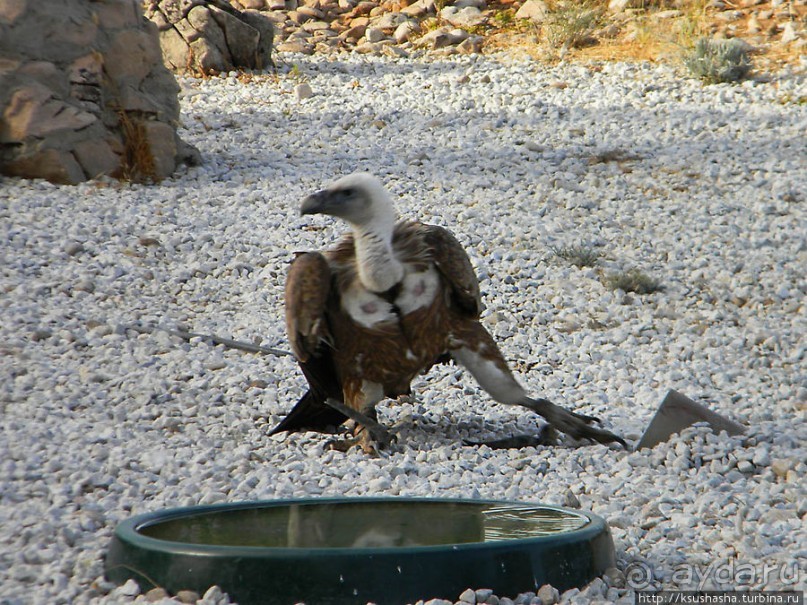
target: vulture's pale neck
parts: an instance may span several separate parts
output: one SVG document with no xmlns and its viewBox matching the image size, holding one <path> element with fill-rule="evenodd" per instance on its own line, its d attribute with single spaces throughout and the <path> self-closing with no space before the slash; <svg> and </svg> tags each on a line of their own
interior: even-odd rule
<svg viewBox="0 0 807 605">
<path fill-rule="evenodd" d="M 396 259 L 392 246 L 392 240 L 396 219 L 395 214 L 390 205 L 386 206 L 369 221 L 361 225 L 352 225 L 359 278 L 363 285 L 369 290 L 375 292 L 385 292 L 391 289 L 403 279 L 404 273 L 404 266 Z"/>
</svg>

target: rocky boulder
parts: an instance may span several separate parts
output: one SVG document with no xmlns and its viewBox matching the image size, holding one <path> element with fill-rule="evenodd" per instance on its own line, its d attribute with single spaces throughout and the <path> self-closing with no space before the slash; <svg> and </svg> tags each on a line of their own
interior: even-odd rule
<svg viewBox="0 0 807 605">
<path fill-rule="evenodd" d="M 166 66 L 175 71 L 208 74 L 226 72 L 237 69 L 263 69 L 272 65 L 271 53 L 274 35 L 274 24 L 264 15 L 256 10 L 239 10 L 223 0 L 147 0 L 144 4 L 146 17 L 157 25 L 164 59 Z"/>
<path fill-rule="evenodd" d="M 174 77 L 162 63 L 156 27 L 144 19 L 139 0 L 105 0 L 101 2 L 66 0 L 43 2 L 24 0 L 0 0 L 0 170 L 3 174 L 73 184 L 104 175 L 141 181 L 158 180 L 171 174 L 181 162 L 198 162 L 198 152 L 180 140 L 175 129 L 179 118 L 178 87 Z"/>
</svg>

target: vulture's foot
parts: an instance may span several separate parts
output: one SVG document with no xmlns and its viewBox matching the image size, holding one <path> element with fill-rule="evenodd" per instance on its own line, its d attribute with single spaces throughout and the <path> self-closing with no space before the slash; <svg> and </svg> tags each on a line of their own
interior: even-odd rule
<svg viewBox="0 0 807 605">
<path fill-rule="evenodd" d="M 327 444 L 327 448 L 339 451 L 346 452 L 356 445 L 368 455 L 376 457 L 381 450 L 386 450 L 396 440 L 395 436 L 380 425 L 376 423 L 376 426 L 370 428 L 357 424 L 354 429 L 352 437 L 332 440 Z"/>
<path fill-rule="evenodd" d="M 361 438 L 358 436 L 330 440 L 326 445 L 327 449 L 338 451 L 345 453 L 354 447 L 358 446 L 367 454 L 374 457 L 378 455 L 378 450 L 367 443 L 363 443 Z"/>
<path fill-rule="evenodd" d="M 602 421 L 598 417 L 581 414 L 573 412 L 568 413 L 588 424 L 596 423 L 600 423 Z"/>
<path fill-rule="evenodd" d="M 373 422 L 370 426 L 358 424 L 355 428 L 354 433 L 358 445 L 366 453 L 373 455 L 378 453 L 378 450 L 387 450 L 393 442 L 396 441 L 397 437 L 377 422 Z"/>
<path fill-rule="evenodd" d="M 381 451 L 388 450 L 391 444 L 395 441 L 396 437 L 388 431 L 379 425 L 372 427 L 357 425 L 356 430 L 356 438 L 357 444 L 367 455 L 374 456 L 378 456 Z"/>
<path fill-rule="evenodd" d="M 606 430 L 590 426 L 594 422 L 598 422 L 597 418 L 569 411 L 545 399 L 528 399 L 522 404 L 545 418 L 552 427 L 576 439 L 586 439 L 604 444 L 615 442 L 620 444 L 623 448 L 628 449 L 627 443 L 620 437 Z"/>
<path fill-rule="evenodd" d="M 325 403 L 343 414 L 356 423 L 353 432 L 355 436 L 361 437 L 360 434 L 364 428 L 364 434 L 367 435 L 366 439 L 373 439 L 380 448 L 387 448 L 395 439 L 394 435 L 377 421 L 375 409 L 370 409 L 366 414 L 353 409 L 342 402 L 332 398 L 327 398 Z M 348 448 L 359 443 L 352 443 Z M 362 448 L 367 451 L 363 445 Z"/>
<path fill-rule="evenodd" d="M 339 439 L 333 439 L 329 440 L 326 444 L 326 449 L 331 450 L 342 452 L 347 452 L 351 448 L 357 444 L 357 439 L 353 438 L 343 438 Z"/>
<path fill-rule="evenodd" d="M 355 446 L 359 446 L 366 454 L 374 456 L 378 455 L 379 450 L 388 448 L 397 437 L 377 421 L 375 409 L 370 409 L 366 414 L 353 409 L 342 402 L 332 398 L 328 398 L 325 403 L 339 411 L 355 423 L 352 429 L 353 437 L 331 441 L 328 447 L 340 451 L 346 451 Z"/>
</svg>

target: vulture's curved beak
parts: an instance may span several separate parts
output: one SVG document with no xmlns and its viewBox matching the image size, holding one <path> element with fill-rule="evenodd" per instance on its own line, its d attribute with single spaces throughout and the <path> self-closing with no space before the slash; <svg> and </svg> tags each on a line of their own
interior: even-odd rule
<svg viewBox="0 0 807 605">
<path fill-rule="evenodd" d="M 330 192 L 326 190 L 320 190 L 306 197 L 303 201 L 300 210 L 300 215 L 327 213 L 331 200 Z"/>
</svg>

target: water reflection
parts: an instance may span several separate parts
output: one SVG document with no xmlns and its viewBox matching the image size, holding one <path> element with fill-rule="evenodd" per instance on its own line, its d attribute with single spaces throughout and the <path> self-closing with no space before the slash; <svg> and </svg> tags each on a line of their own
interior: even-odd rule
<svg viewBox="0 0 807 605">
<path fill-rule="evenodd" d="M 341 502 L 238 508 L 180 518 L 138 528 L 139 533 L 163 540 L 196 544 L 293 548 L 388 548 L 489 542 L 542 536 L 580 528 L 588 522 L 587 518 L 574 512 L 524 505 L 508 505 L 466 502 L 369 502 Z"/>
</svg>

